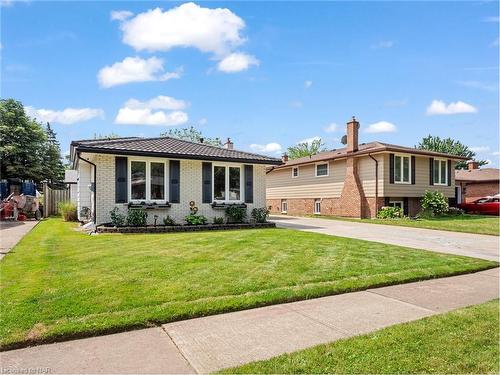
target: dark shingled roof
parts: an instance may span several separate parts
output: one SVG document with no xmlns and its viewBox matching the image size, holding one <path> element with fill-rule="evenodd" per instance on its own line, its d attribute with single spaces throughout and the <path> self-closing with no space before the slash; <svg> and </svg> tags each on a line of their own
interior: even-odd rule
<svg viewBox="0 0 500 375">
<path fill-rule="evenodd" d="M 455 178 L 457 181 L 478 182 L 492 182 L 500 180 L 500 170 L 495 168 L 480 168 L 482 169 L 464 170 L 455 170 Z"/>
<path fill-rule="evenodd" d="M 459 160 L 466 160 L 466 158 L 454 155 L 452 155 L 414 148 L 389 144 L 376 141 L 374 142 L 360 144 L 357 151 L 349 155 L 360 156 L 378 152 L 398 152 L 429 156 L 444 157 Z M 345 146 L 341 148 L 323 152 L 307 157 L 290 160 L 286 163 L 272 169 L 276 169 L 298 165 L 312 163 L 322 161 L 344 158 L 347 156 L 347 150 Z"/>
<path fill-rule="evenodd" d="M 169 137 L 146 138 L 132 137 L 127 138 L 120 138 L 101 140 L 87 140 L 73 141 L 70 146 L 78 152 L 105 153 L 112 154 L 146 156 L 159 156 L 183 159 L 229 161 L 258 164 L 278 165 L 281 164 L 281 160 L 276 158 L 235 150 L 231 150 L 206 144 L 187 141 Z"/>
</svg>

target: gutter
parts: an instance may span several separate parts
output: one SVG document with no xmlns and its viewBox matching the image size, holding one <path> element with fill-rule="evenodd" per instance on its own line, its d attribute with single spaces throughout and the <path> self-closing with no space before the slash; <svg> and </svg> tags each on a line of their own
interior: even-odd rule
<svg viewBox="0 0 500 375">
<path fill-rule="evenodd" d="M 376 200 L 375 205 L 377 208 L 378 204 L 378 160 L 371 155 L 373 154 L 368 154 L 368 155 L 375 163 L 375 196 Z"/>
<path fill-rule="evenodd" d="M 85 159 L 80 156 L 80 152 L 77 152 L 77 158 L 93 166 L 94 167 L 94 171 L 93 175 L 94 179 L 94 191 L 93 198 L 94 208 L 92 216 L 93 216 L 93 221 L 96 226 L 96 216 L 97 204 L 96 196 L 97 188 L 96 183 L 97 185 L 96 176 L 96 165 L 93 163 Z"/>
</svg>

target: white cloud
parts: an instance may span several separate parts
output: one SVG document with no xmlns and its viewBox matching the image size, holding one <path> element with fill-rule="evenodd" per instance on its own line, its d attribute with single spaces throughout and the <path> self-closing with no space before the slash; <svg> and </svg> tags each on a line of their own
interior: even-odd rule
<svg viewBox="0 0 500 375">
<path fill-rule="evenodd" d="M 321 137 L 317 136 L 312 137 L 308 138 L 302 140 L 296 143 L 298 144 L 303 143 L 308 143 L 306 144 L 310 145 L 315 141 L 321 140 Z"/>
<path fill-rule="evenodd" d="M 110 19 L 112 20 L 123 21 L 133 16 L 135 14 L 131 12 L 126 10 L 121 10 L 119 11 L 111 11 L 110 15 Z"/>
<path fill-rule="evenodd" d="M 330 123 L 329 125 L 324 128 L 324 131 L 328 133 L 330 133 L 334 132 L 338 129 L 338 125 L 335 123 Z"/>
<path fill-rule="evenodd" d="M 280 153 L 282 149 L 281 145 L 277 143 L 269 143 L 264 145 L 260 144 L 252 144 L 250 145 L 250 149 L 256 152 L 265 153 Z"/>
<path fill-rule="evenodd" d="M 219 8 L 213 9 L 205 8 L 193 3 L 187 3 L 165 11 L 159 8 L 149 10 L 123 22 L 121 26 L 123 33 L 123 42 L 138 50 L 159 51 L 167 51 L 175 47 L 193 47 L 205 52 L 209 52 L 221 56 L 228 54 L 234 48 L 243 44 L 246 40 L 239 34 L 246 25 L 243 20 L 227 8 Z"/>
<path fill-rule="evenodd" d="M 132 82 L 159 81 L 165 81 L 171 79 L 180 78 L 182 67 L 176 72 L 170 72 L 164 73 L 163 59 L 152 57 L 148 59 L 143 59 L 139 57 L 128 57 L 121 61 L 110 66 L 106 66 L 98 72 L 98 80 L 101 87 L 108 88 L 114 86 Z"/>
<path fill-rule="evenodd" d="M 25 109 L 28 115 L 29 116 L 35 118 L 39 121 L 46 122 L 66 124 L 70 124 L 87 121 L 94 118 L 104 118 L 104 112 L 102 109 L 90 108 L 67 108 L 63 110 L 37 109 L 28 105 Z"/>
<path fill-rule="evenodd" d="M 397 129 L 395 125 L 389 122 L 385 121 L 379 121 L 368 126 L 365 131 L 367 133 L 386 133 L 395 132 Z"/>
<path fill-rule="evenodd" d="M 217 66 L 219 71 L 222 71 L 228 73 L 233 73 L 242 71 L 248 69 L 252 65 L 259 66 L 259 61 L 253 56 L 243 53 L 236 52 L 231 54 L 227 56 L 219 62 Z"/>
<path fill-rule="evenodd" d="M 115 119 L 115 124 L 139 125 L 162 126 L 173 126 L 183 124 L 188 121 L 188 115 L 184 112 L 179 110 L 186 108 L 187 104 L 185 101 L 166 96 L 159 96 L 146 101 L 141 101 L 134 99 L 129 99 L 119 111 Z M 171 112 L 163 111 L 165 110 L 171 110 Z"/>
<path fill-rule="evenodd" d="M 477 81 L 456 81 L 457 84 L 465 87 L 479 89 L 489 91 L 495 91 L 499 88 L 496 85 L 492 84 L 488 84 L 483 82 Z"/>
<path fill-rule="evenodd" d="M 441 100 L 433 100 L 431 104 L 428 106 L 426 111 L 427 115 L 445 115 L 465 113 L 476 113 L 477 109 L 473 106 L 469 104 L 462 101 L 452 102 L 448 104 Z"/>
<path fill-rule="evenodd" d="M 385 48 L 385 49 L 393 47 L 395 44 L 395 42 L 391 40 L 385 40 L 387 41 L 382 41 L 375 43 L 370 46 L 370 48 L 375 49 L 381 49 Z"/>
<path fill-rule="evenodd" d="M 313 83 L 311 80 L 306 80 L 304 83 L 304 87 L 307 89 L 311 87 Z"/>
<path fill-rule="evenodd" d="M 488 146 L 473 146 L 475 147 L 470 147 L 470 150 L 476 153 L 486 152 L 490 150 L 490 147 Z"/>
</svg>

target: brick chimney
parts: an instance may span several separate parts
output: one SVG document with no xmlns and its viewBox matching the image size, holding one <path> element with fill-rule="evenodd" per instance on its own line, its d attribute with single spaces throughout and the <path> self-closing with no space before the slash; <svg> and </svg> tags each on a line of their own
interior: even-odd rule
<svg viewBox="0 0 500 375">
<path fill-rule="evenodd" d="M 282 156 L 282 161 L 283 163 L 287 163 L 289 159 L 289 158 L 288 154 L 284 153 Z"/>
<path fill-rule="evenodd" d="M 472 170 L 479 169 L 479 165 L 477 161 L 471 160 L 467 162 L 467 166 L 469 171 Z"/>
<path fill-rule="evenodd" d="M 227 141 L 226 141 L 223 146 L 224 148 L 229 150 L 233 150 L 234 146 L 234 144 L 229 137 L 228 139 L 227 137 Z"/>
<path fill-rule="evenodd" d="M 358 150 L 358 141 L 359 123 L 356 119 L 354 115 L 351 121 L 347 123 L 347 152 L 354 152 Z"/>
</svg>

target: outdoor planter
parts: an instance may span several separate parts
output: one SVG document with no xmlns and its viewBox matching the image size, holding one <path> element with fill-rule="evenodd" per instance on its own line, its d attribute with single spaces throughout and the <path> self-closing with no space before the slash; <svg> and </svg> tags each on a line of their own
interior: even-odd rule
<svg viewBox="0 0 500 375">
<path fill-rule="evenodd" d="M 195 225 L 182 225 L 168 226 L 160 225 L 154 226 L 132 227 L 127 226 L 121 227 L 99 226 L 95 229 L 99 233 L 160 233 L 185 232 L 219 230 L 249 229 L 262 228 L 274 228 L 277 226 L 272 222 L 267 222 L 265 223 L 249 223 L 227 224 L 217 224 Z"/>
</svg>

